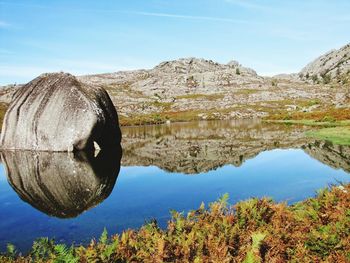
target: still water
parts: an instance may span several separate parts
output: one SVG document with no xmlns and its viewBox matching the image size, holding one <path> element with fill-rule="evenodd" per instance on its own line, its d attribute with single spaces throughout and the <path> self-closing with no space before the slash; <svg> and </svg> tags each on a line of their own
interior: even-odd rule
<svg viewBox="0 0 350 263">
<path fill-rule="evenodd" d="M 149 219 L 156 219 L 163 228 L 169 218 L 169 210 L 187 211 L 198 207 L 202 201 L 206 203 L 212 202 L 225 193 L 229 193 L 231 203 L 253 197 L 269 196 L 275 200 L 291 203 L 313 196 L 318 189 L 341 182 L 350 182 L 350 148 L 305 138 L 304 133 L 308 128 L 263 124 L 258 121 L 214 121 L 207 122 L 179 123 L 164 125 L 123 128 L 123 156 L 120 164 L 121 155 L 117 149 L 112 155 L 101 152 L 96 156 L 87 156 L 83 154 L 15 152 L 3 152 L 0 170 L 0 249 L 4 250 L 7 243 L 13 243 L 21 250 L 27 250 L 36 238 L 46 236 L 61 242 L 81 244 L 89 242 L 93 237 L 99 237 L 105 226 L 110 233 L 120 232 L 128 228 L 137 228 Z"/>
</svg>

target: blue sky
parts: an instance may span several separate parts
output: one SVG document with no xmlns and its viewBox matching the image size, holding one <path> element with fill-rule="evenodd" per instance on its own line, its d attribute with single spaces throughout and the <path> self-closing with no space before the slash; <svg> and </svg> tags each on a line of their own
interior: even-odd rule
<svg viewBox="0 0 350 263">
<path fill-rule="evenodd" d="M 264 1 L 260 0 L 148 0 L 108 1 L 70 0 L 51 1 L 27 0 L 0 0 L 0 84 L 27 82 L 43 72 L 65 71 L 77 74 L 99 73 L 142 68 L 151 68 L 162 61 L 184 57 L 199 57 L 226 63 L 234 59 L 263 75 L 296 72 L 313 59 L 331 49 L 340 47 L 350 42 L 350 0 L 297 0 L 291 1 L 269 0 Z"/>
</svg>

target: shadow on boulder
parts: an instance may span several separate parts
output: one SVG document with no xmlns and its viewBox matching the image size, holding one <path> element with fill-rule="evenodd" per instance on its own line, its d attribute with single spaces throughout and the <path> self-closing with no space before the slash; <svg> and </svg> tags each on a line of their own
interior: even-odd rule
<svg viewBox="0 0 350 263">
<path fill-rule="evenodd" d="M 121 147 L 112 152 L 100 151 L 97 156 L 83 152 L 69 153 L 34 152 L 30 151 L 2 151 L 2 159 L 6 169 L 8 182 L 17 193 L 22 200 L 28 203 L 35 208 L 51 216 L 62 218 L 72 218 L 97 205 L 107 198 L 113 190 L 120 168 L 121 152 Z"/>
</svg>

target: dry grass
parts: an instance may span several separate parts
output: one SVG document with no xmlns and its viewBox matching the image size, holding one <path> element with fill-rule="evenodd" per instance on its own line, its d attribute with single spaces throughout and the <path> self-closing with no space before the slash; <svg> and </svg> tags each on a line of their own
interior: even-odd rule
<svg viewBox="0 0 350 263">
<path fill-rule="evenodd" d="M 330 108 L 326 109 L 323 109 L 318 111 L 308 112 L 285 112 L 273 115 L 268 117 L 269 120 L 312 120 L 321 122 L 323 121 L 327 122 L 334 121 L 339 121 L 350 120 L 350 108 L 334 109 L 336 108 Z"/>
<path fill-rule="evenodd" d="M 240 89 L 235 92 L 233 93 L 236 95 L 247 95 L 254 94 L 260 92 L 260 90 L 256 89 Z"/>
<path fill-rule="evenodd" d="M 2 103 L 0 103 L 0 130 L 1 128 L 3 123 L 4 117 L 8 107 L 8 104 Z"/>
</svg>

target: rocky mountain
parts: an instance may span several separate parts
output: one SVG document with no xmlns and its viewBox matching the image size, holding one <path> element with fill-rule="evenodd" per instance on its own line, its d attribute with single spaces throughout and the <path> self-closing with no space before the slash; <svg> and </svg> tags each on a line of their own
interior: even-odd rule
<svg viewBox="0 0 350 263">
<path fill-rule="evenodd" d="M 103 86 L 112 93 L 117 91 L 121 88 L 137 97 L 144 96 L 155 99 L 167 99 L 172 101 L 180 96 L 185 96 L 192 93 L 203 94 L 215 94 L 220 91 L 222 87 L 236 86 L 249 83 L 251 87 L 257 87 L 265 81 L 262 77 L 258 76 L 254 70 L 241 66 L 237 61 L 232 61 L 227 64 L 220 64 L 209 60 L 194 58 L 184 58 L 176 60 L 163 62 L 149 70 L 126 71 L 107 74 L 89 75 L 79 77 L 81 81 L 94 85 Z"/>
<path fill-rule="evenodd" d="M 332 50 L 321 56 L 316 59 L 304 67 L 301 71 L 299 75 L 302 79 L 307 80 L 315 80 L 319 78 L 325 82 L 330 82 L 331 79 L 350 74 L 350 43 L 341 48 Z"/>
<path fill-rule="evenodd" d="M 244 67 L 234 60 L 226 64 L 220 64 L 211 60 L 192 58 L 184 58 L 176 60 L 164 62 L 149 70 L 126 71 L 106 74 L 79 76 L 80 81 L 105 88 L 112 98 L 114 104 L 117 108 L 122 124 L 132 124 L 162 122 L 167 120 L 222 119 L 261 117 L 277 111 L 308 110 L 309 101 L 315 100 L 328 104 L 340 104 L 345 102 L 335 101 L 344 97 L 335 94 L 343 90 L 331 91 L 325 87 L 308 83 L 297 78 L 285 78 L 281 77 L 271 78 L 259 76 L 254 70 Z"/>
<path fill-rule="evenodd" d="M 277 113 L 301 112 L 318 110 L 322 108 L 341 107 L 348 107 L 350 99 L 350 74 L 348 74 L 350 44 L 341 49 L 326 54 L 307 66 L 298 74 L 282 74 L 272 77 L 261 77 L 253 70 L 243 66 L 236 61 L 232 61 L 226 64 L 222 64 L 209 60 L 197 58 L 184 58 L 163 62 L 151 69 L 144 69 L 92 75 L 78 76 L 79 81 L 85 84 L 104 88 L 109 94 L 114 105 L 117 109 L 121 125 L 129 125 L 166 122 L 167 120 L 178 121 L 185 121 L 203 119 L 232 119 L 262 117 Z M 8 103 L 11 99 L 12 93 L 17 87 L 2 89 L 0 95 L 0 102 Z M 338 81 L 333 81 L 334 76 L 341 76 Z"/>
</svg>

